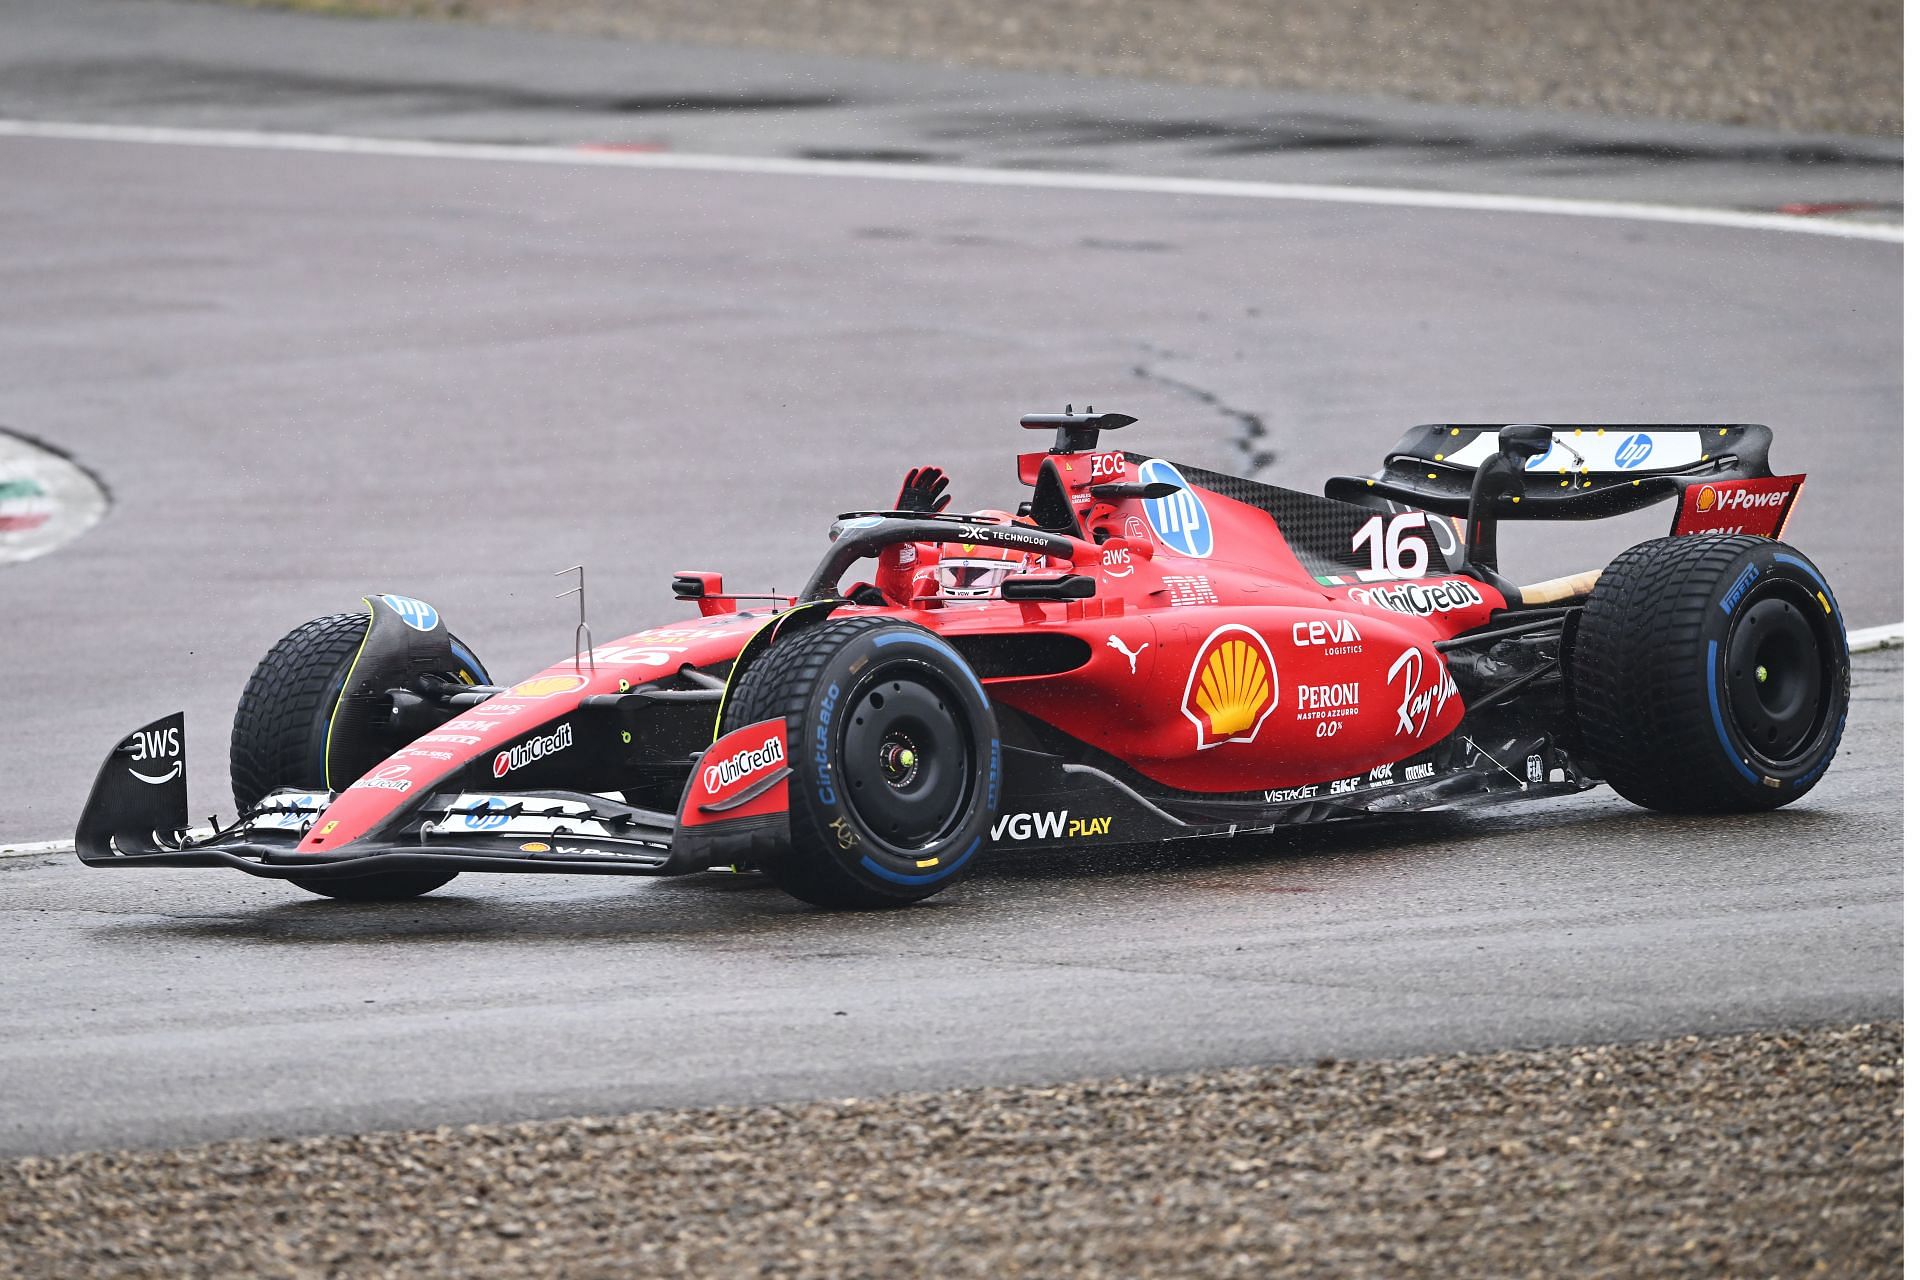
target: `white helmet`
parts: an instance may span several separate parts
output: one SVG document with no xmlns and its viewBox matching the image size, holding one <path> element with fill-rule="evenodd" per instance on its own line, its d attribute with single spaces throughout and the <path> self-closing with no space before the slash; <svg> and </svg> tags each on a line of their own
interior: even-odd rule
<svg viewBox="0 0 1920 1280">
<path fill-rule="evenodd" d="M 936 582 L 942 597 L 953 599 L 989 598 L 997 594 L 1004 580 L 1031 567 L 1031 557 L 1025 553 L 1001 547 L 966 543 L 942 543 Z M 1014 518 L 1010 512 L 989 509 L 970 513 L 969 520 L 982 524 L 1011 525 Z"/>
</svg>

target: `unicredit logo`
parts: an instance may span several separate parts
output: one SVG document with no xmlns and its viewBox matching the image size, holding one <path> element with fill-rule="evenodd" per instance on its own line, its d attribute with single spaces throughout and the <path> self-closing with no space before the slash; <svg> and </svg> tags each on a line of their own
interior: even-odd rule
<svg viewBox="0 0 1920 1280">
<path fill-rule="evenodd" d="M 1424 616 L 1480 606 L 1484 602 L 1477 588 L 1461 580 L 1453 579 L 1429 583 L 1413 582 L 1375 588 L 1357 588 L 1347 591 L 1350 599 L 1376 607 L 1414 616 Z"/>
<path fill-rule="evenodd" d="M 702 781 L 708 793 L 712 794 L 764 769 L 780 763 L 785 759 L 783 738 L 777 735 L 768 739 L 758 748 L 738 752 L 732 756 L 709 765 L 703 772 Z"/>
<path fill-rule="evenodd" d="M 508 772 L 519 769 L 535 761 L 570 747 L 573 742 L 573 731 L 570 723 L 560 725 L 552 732 L 498 753 L 493 761 L 492 772 L 496 778 L 504 777 Z"/>
</svg>

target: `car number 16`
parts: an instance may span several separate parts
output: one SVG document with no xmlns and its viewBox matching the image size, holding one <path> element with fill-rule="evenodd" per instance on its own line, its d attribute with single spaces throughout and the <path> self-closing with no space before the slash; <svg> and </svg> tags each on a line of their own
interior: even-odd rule
<svg viewBox="0 0 1920 1280">
<path fill-rule="evenodd" d="M 1362 581 L 1376 581 L 1399 578 L 1419 578 L 1427 573 L 1429 565 L 1428 546 L 1420 535 L 1427 525 L 1427 516 L 1420 512 L 1405 512 L 1392 517 L 1390 523 L 1383 515 L 1375 515 L 1363 523 L 1353 536 L 1351 546 L 1356 553 L 1364 547 L 1368 552 L 1371 567 L 1357 571 L 1356 576 Z"/>
</svg>

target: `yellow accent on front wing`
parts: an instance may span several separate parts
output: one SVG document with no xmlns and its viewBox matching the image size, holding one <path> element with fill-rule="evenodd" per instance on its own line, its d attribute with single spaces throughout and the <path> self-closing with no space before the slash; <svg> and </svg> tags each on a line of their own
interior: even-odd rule
<svg viewBox="0 0 1920 1280">
<path fill-rule="evenodd" d="M 741 670 L 737 655 L 745 652 L 763 631 L 791 615 L 832 602 L 824 601 L 808 601 L 774 613 L 752 632 L 736 653 L 736 660 L 730 671 L 717 708 L 713 729 L 712 740 L 716 742 L 721 735 L 721 721 L 732 692 L 733 685 Z"/>
<path fill-rule="evenodd" d="M 331 775 L 331 741 L 340 706 L 346 689 L 351 682 L 372 630 L 374 621 L 374 608 L 369 597 L 363 597 L 363 603 L 368 609 L 367 626 L 359 646 L 342 682 L 341 695 L 337 697 L 330 716 L 325 742 L 323 746 L 323 779 L 327 789 L 335 791 L 340 789 L 334 785 Z"/>
</svg>

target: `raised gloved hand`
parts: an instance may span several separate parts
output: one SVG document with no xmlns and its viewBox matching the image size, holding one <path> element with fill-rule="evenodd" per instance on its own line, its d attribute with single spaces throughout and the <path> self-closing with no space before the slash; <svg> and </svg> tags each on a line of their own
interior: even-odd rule
<svg viewBox="0 0 1920 1280">
<path fill-rule="evenodd" d="M 927 514 L 939 513 L 947 507 L 952 499 L 945 493 L 949 481 L 940 467 L 930 466 L 911 469 L 904 478 L 898 499 L 894 505 L 895 510 Z"/>
</svg>

